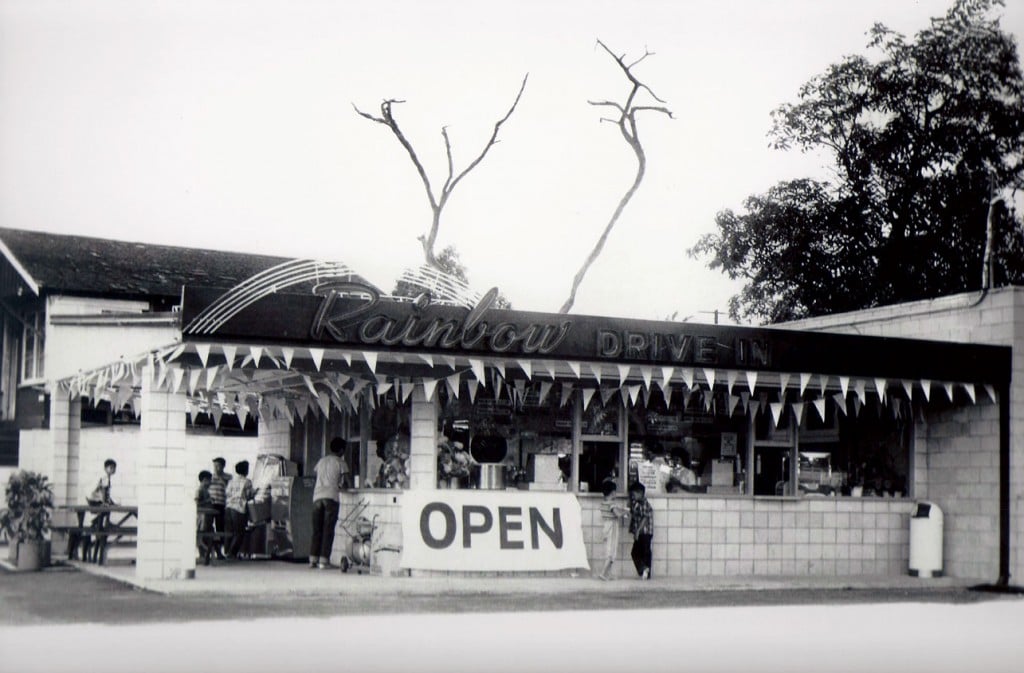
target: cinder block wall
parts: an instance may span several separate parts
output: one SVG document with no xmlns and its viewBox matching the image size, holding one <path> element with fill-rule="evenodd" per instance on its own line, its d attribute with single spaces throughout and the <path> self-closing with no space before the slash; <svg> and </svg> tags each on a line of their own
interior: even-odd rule
<svg viewBox="0 0 1024 673">
<path fill-rule="evenodd" d="M 934 500 L 945 512 L 944 554 L 949 575 L 996 580 L 998 573 L 998 407 L 980 395 L 977 406 L 926 413 L 924 422 L 917 425 L 917 496 Z M 1011 583 L 1020 584 L 1024 579 L 1024 401 L 1024 287 L 997 288 L 984 296 L 978 292 L 804 320 L 775 327 L 1013 346 L 1010 425 L 1011 457 Z M 922 456 L 926 464 L 925 474 L 920 471 Z"/>
</svg>

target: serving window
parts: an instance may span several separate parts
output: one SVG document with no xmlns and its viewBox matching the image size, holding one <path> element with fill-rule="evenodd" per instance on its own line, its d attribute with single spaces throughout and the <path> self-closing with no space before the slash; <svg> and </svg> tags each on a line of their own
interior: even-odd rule
<svg viewBox="0 0 1024 673">
<path fill-rule="evenodd" d="M 702 390 L 674 391 L 669 401 L 658 391 L 628 406 L 629 482 L 637 480 L 643 483 L 649 492 L 658 493 L 688 492 L 728 494 L 745 492 L 748 422 L 738 398 L 727 395 L 724 390 L 714 392 Z"/>
</svg>

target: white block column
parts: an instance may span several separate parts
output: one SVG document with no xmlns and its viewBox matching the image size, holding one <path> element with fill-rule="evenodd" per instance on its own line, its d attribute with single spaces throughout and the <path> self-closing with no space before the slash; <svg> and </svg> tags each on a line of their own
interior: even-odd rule
<svg viewBox="0 0 1024 673">
<path fill-rule="evenodd" d="M 136 570 L 137 577 L 151 579 L 182 579 L 194 577 L 195 555 L 196 513 L 193 484 L 186 473 L 185 429 L 186 425 L 186 397 L 184 393 L 174 393 L 155 388 L 154 369 L 148 366 L 143 369 L 141 426 L 138 467 L 139 531 Z"/>
<path fill-rule="evenodd" d="M 84 504 L 85 494 L 79 492 L 79 445 L 81 426 L 81 402 L 79 397 L 70 400 L 68 393 L 54 384 L 50 398 L 50 421 L 51 453 L 50 460 L 38 461 L 50 466 L 50 473 L 45 473 L 49 478 L 53 489 L 55 505 Z M 98 476 L 103 466 L 97 466 L 95 471 Z"/>
<path fill-rule="evenodd" d="M 430 401 L 426 399 L 425 391 L 422 385 L 416 385 L 411 397 L 410 460 L 410 490 L 428 490 L 437 488 L 436 466 L 437 462 L 437 428 L 438 406 L 436 393 Z"/>
</svg>

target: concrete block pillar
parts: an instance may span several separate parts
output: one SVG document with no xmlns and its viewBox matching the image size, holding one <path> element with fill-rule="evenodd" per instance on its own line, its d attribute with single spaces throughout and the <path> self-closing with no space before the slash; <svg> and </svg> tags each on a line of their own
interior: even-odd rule
<svg viewBox="0 0 1024 673">
<path fill-rule="evenodd" d="M 411 397 L 410 460 L 410 490 L 428 490 L 437 488 L 436 466 L 437 462 L 437 428 L 438 406 L 436 394 L 428 400 L 422 385 L 416 385 Z"/>
<path fill-rule="evenodd" d="M 156 388 L 153 366 L 143 368 L 141 428 L 139 445 L 138 480 L 139 529 L 136 571 L 137 577 L 149 579 L 182 579 L 194 577 L 195 557 L 196 512 L 193 480 L 186 473 L 186 395 Z"/>
<path fill-rule="evenodd" d="M 79 471 L 81 419 L 81 404 L 80 397 L 70 398 L 67 392 L 63 391 L 58 386 L 54 386 L 50 398 L 50 419 L 51 455 L 49 460 L 39 462 L 50 467 L 48 472 L 43 472 L 50 479 L 56 505 L 83 504 L 85 496 L 79 485 Z M 96 469 L 97 479 L 103 467 L 99 465 Z"/>
</svg>

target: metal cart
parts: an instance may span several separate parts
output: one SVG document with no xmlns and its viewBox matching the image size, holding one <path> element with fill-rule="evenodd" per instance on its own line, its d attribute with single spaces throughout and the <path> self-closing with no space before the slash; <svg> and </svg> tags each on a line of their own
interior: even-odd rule
<svg viewBox="0 0 1024 673">
<path fill-rule="evenodd" d="M 364 514 L 368 502 L 364 499 L 357 503 L 343 519 L 339 520 L 339 524 L 349 539 L 348 553 L 342 556 L 340 566 L 342 572 L 353 570 L 360 574 L 369 572 L 371 567 L 373 554 L 372 545 L 379 515 L 375 514 L 369 519 Z"/>
</svg>

